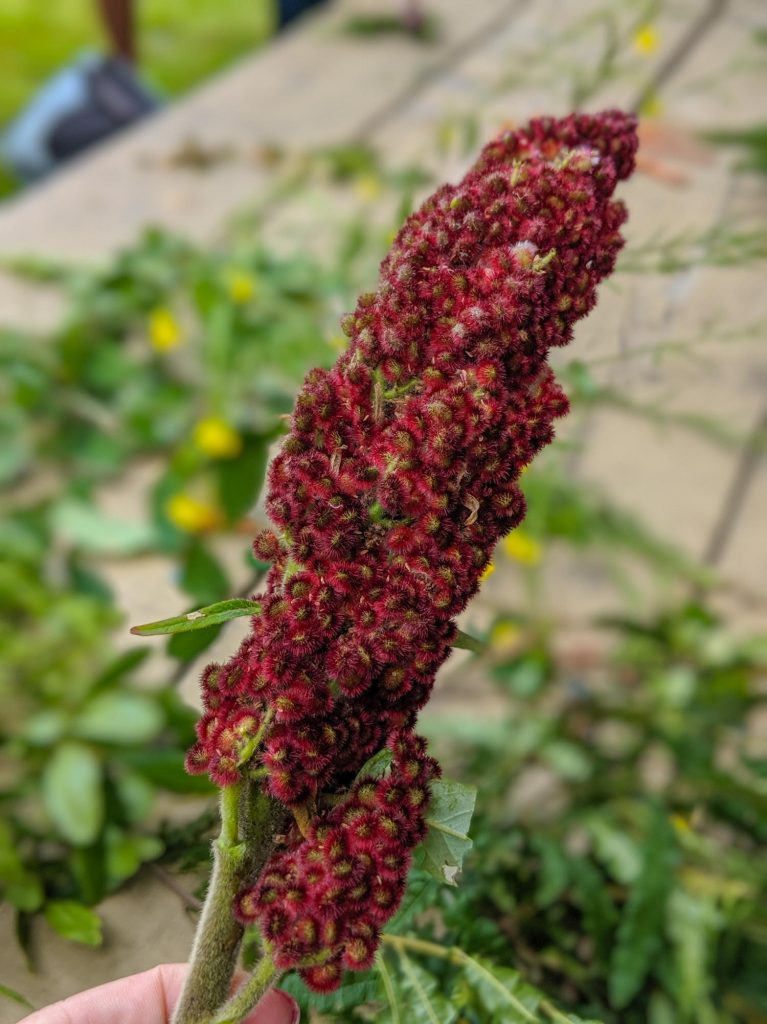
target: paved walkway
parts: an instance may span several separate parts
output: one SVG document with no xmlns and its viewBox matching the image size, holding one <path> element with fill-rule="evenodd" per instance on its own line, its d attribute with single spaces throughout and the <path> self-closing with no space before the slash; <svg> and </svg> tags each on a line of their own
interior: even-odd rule
<svg viewBox="0 0 767 1024">
<path fill-rule="evenodd" d="M 767 23 L 761 0 L 680 0 L 655 18 L 658 49 L 645 54 L 631 50 L 636 4 L 617 0 L 430 0 L 443 28 L 439 42 L 428 48 L 403 39 L 352 39 L 341 30 L 350 11 L 382 5 L 349 0 L 307 19 L 282 39 L 175 106 L 0 210 L 0 257 L 34 254 L 80 260 L 99 260 L 132 241 L 143 226 L 156 222 L 205 242 L 219 236 L 229 218 L 271 188 L 274 172 L 257 157 L 263 144 L 276 144 L 291 152 L 334 142 L 367 140 L 392 168 L 414 161 L 444 178 L 458 175 L 466 159 L 458 152 L 440 153 L 435 143 L 440 123 L 475 117 L 481 137 L 538 112 L 565 113 L 576 102 L 588 109 L 630 104 L 647 94 L 660 113 L 646 124 L 642 171 L 623 191 L 631 212 L 625 269 L 603 293 L 599 307 L 579 330 L 573 349 L 603 383 L 620 385 L 624 406 L 573 415 L 562 435 L 581 443 L 568 467 L 696 558 L 712 552 L 731 587 L 724 601 L 740 624 L 764 623 L 767 604 L 767 467 L 759 457 L 750 468 L 734 444 L 714 443 L 671 421 L 697 413 L 722 420 L 732 436 L 746 438 L 767 410 L 767 299 L 763 264 L 721 265 L 724 244 L 731 233 L 764 230 L 767 190 L 760 181 L 734 173 L 732 153 L 702 147 L 694 133 L 713 126 L 748 126 L 762 119 L 766 75 L 753 34 Z M 148 875 L 103 905 L 108 941 L 101 951 L 85 951 L 40 932 L 41 974 L 30 976 L 13 948 L 6 952 L 2 977 L 39 1003 L 163 960 L 185 958 L 193 928 L 177 897 Z M 363 199 L 319 182 L 272 208 L 267 231 L 278 245 L 315 245 Z M 615 605 L 615 588 L 598 561 L 552 553 L 547 573 L 552 602 L 576 637 L 594 611 Z M 114 583 L 131 621 L 145 621 L 182 604 L 160 562 L 139 562 L 114 571 Z M 0 274 L 0 322 L 45 325 L 54 321 L 59 309 L 55 294 Z M 521 590 L 513 566 L 494 574 L 482 599 L 467 615 L 468 624 L 485 619 Z M 668 274 L 628 272 L 632 264 L 647 270 L 660 253 L 691 252 L 694 262 Z M 717 530 L 729 493 L 744 474 L 749 482 L 729 537 Z M 468 701 L 462 674 L 448 667 L 442 689 L 455 702 Z M 192 146 L 214 156 L 205 172 L 185 165 L 180 156 Z M 658 405 L 667 419 L 654 424 L 626 409 L 631 405 Z M 647 351 L 668 342 L 684 342 L 693 358 Z M 613 68 L 607 51 L 614 34 L 630 42 Z M 17 1019 L 9 1005 L 0 1004 L 0 1024 Z"/>
</svg>

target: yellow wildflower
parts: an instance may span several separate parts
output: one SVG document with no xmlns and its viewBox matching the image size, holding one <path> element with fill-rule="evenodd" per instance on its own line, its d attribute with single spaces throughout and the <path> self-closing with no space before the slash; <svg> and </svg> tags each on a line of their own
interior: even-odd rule
<svg viewBox="0 0 767 1024">
<path fill-rule="evenodd" d="M 503 550 L 508 557 L 524 565 L 536 565 L 541 559 L 541 547 L 537 541 L 517 528 L 503 540 L 502 545 Z"/>
<path fill-rule="evenodd" d="M 681 814 L 678 813 L 671 815 L 671 822 L 676 831 L 682 834 L 692 832 L 690 821 Z"/>
<path fill-rule="evenodd" d="M 171 497 L 166 504 L 165 509 L 167 515 L 171 522 L 182 531 L 189 533 L 200 533 L 210 531 L 220 525 L 222 521 L 221 511 L 213 504 L 203 501 L 183 492 L 179 492 Z"/>
<path fill-rule="evenodd" d="M 490 561 L 487 564 L 480 577 L 480 582 L 485 582 L 495 571 L 496 567 L 494 562 Z"/>
<path fill-rule="evenodd" d="M 492 649 L 501 652 L 506 652 L 515 646 L 519 640 L 521 635 L 521 629 L 517 624 L 507 620 L 501 620 L 492 627 L 489 640 Z"/>
<path fill-rule="evenodd" d="M 242 305 L 249 303 L 254 298 L 256 291 L 256 280 L 252 275 L 244 271 L 233 271 L 228 275 L 227 282 L 228 293 L 231 299 L 235 304 Z"/>
<path fill-rule="evenodd" d="M 639 27 L 635 33 L 633 39 L 633 45 L 635 50 L 643 56 L 649 56 L 653 54 L 658 50 L 660 43 L 660 37 L 656 28 L 648 23 Z"/>
<path fill-rule="evenodd" d="M 239 454 L 242 449 L 242 439 L 236 430 L 222 418 L 214 416 L 210 416 L 199 421 L 194 428 L 193 439 L 197 448 L 206 455 L 212 458 L 232 458 Z"/>
<path fill-rule="evenodd" d="M 182 340 L 182 334 L 181 327 L 171 311 L 167 308 L 161 307 L 156 309 L 151 313 L 149 321 L 149 335 L 152 346 L 159 352 L 168 351 L 178 346 Z"/>
<path fill-rule="evenodd" d="M 380 195 L 382 191 L 382 183 L 380 177 L 374 174 L 362 174 L 356 178 L 355 185 L 355 192 L 360 199 L 366 202 L 371 202 L 377 199 Z"/>
</svg>

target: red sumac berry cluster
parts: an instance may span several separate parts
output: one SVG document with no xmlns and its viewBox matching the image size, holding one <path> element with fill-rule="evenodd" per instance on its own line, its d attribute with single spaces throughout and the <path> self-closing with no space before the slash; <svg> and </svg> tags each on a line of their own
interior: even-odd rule
<svg viewBox="0 0 767 1024">
<path fill-rule="evenodd" d="M 553 421 L 567 411 L 567 402 L 547 362 L 548 350 L 571 340 L 572 325 L 594 306 L 597 284 L 612 271 L 620 247 L 625 208 L 611 198 L 617 182 L 632 173 L 637 142 L 635 119 L 616 110 L 537 120 L 490 143 L 461 182 L 441 187 L 405 222 L 381 268 L 378 291 L 364 295 L 342 323 L 350 344 L 332 369 L 310 372 L 298 397 L 290 431 L 270 469 L 267 509 L 275 528 L 255 539 L 256 555 L 273 563 L 250 634 L 227 664 L 209 666 L 202 678 L 205 711 L 186 765 L 226 786 L 254 769 L 264 770 L 270 795 L 292 807 L 311 804 L 318 794 L 345 790 L 370 755 L 412 729 L 455 636 L 454 618 L 473 596 L 498 540 L 522 520 L 526 507 L 517 481 L 523 469 L 553 437 Z M 345 937 L 341 956 L 310 969 L 309 981 L 327 988 L 338 963 L 367 965 L 377 926 L 356 907 L 351 913 L 374 929 L 351 947 Z M 290 932 L 289 948 L 336 949 L 338 940 L 296 933 L 284 895 L 268 913 Z M 319 821 L 312 845 L 325 878 L 332 856 Z M 251 890 L 252 916 L 268 893 L 284 891 L 276 886 Z M 292 877 L 288 852 L 279 877 Z"/>
<path fill-rule="evenodd" d="M 426 834 L 425 814 L 429 801 L 429 783 L 440 774 L 436 762 L 426 754 L 425 742 L 411 732 L 393 733 L 389 743 L 392 753 L 391 772 L 382 778 L 360 777 L 341 801 L 312 825 L 306 838 L 297 836 L 292 847 L 271 857 L 256 885 L 240 894 L 235 910 L 243 923 L 259 922 L 263 936 L 272 946 L 275 963 L 282 969 L 299 967 L 305 980 L 314 990 L 329 991 L 339 983 L 343 969 L 361 970 L 371 967 L 380 937 L 380 930 L 396 910 L 403 896 L 412 851 Z"/>
</svg>

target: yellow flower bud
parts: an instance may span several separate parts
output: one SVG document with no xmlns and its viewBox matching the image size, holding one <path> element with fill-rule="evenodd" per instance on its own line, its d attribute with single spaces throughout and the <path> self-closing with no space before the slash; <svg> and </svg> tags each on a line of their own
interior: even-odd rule
<svg viewBox="0 0 767 1024">
<path fill-rule="evenodd" d="M 242 439 L 236 430 L 220 417 L 210 416 L 198 422 L 194 429 L 193 440 L 197 448 L 206 455 L 212 458 L 232 458 L 239 454 L 242 449 Z"/>
<path fill-rule="evenodd" d="M 365 174 L 358 176 L 355 182 L 355 192 L 360 199 L 366 202 L 371 202 L 377 199 L 380 195 L 382 191 L 382 183 L 380 178 L 374 174 Z"/>
<path fill-rule="evenodd" d="M 171 497 L 166 504 L 165 511 L 170 521 L 179 529 L 188 533 L 200 533 L 209 531 L 221 525 L 223 518 L 219 509 L 211 503 L 203 501 L 183 492 L 179 492 Z"/>
<path fill-rule="evenodd" d="M 494 651 L 505 653 L 516 646 L 520 639 L 522 632 L 519 626 L 515 623 L 506 620 L 496 623 L 492 628 L 489 639 L 490 646 Z"/>
<path fill-rule="evenodd" d="M 231 299 L 235 304 L 242 305 L 249 303 L 254 297 L 256 293 L 256 279 L 250 274 L 243 271 L 232 271 L 229 275 L 227 281 L 228 292 Z"/>
<path fill-rule="evenodd" d="M 502 545 L 504 553 L 513 560 L 525 565 L 536 565 L 541 559 L 541 548 L 538 542 L 517 528 L 503 540 Z"/>
<path fill-rule="evenodd" d="M 495 572 L 496 566 L 491 560 L 486 566 L 480 577 L 480 582 L 484 582 Z"/>
<path fill-rule="evenodd" d="M 161 307 L 156 309 L 151 313 L 149 321 L 149 337 L 152 345 L 157 351 L 162 352 L 170 350 L 178 346 L 182 340 L 182 333 L 179 323 L 169 309 Z"/>
<path fill-rule="evenodd" d="M 658 32 L 653 25 L 646 24 L 639 27 L 635 33 L 633 39 L 633 45 L 635 50 L 640 54 L 644 56 L 649 56 L 653 54 L 658 50 L 660 43 L 660 37 Z"/>
</svg>

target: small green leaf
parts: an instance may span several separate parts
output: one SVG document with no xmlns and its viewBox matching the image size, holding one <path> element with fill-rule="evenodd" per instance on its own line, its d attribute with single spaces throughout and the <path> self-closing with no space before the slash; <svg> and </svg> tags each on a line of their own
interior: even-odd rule
<svg viewBox="0 0 767 1024">
<path fill-rule="evenodd" d="M 483 653 L 487 650 L 487 646 L 485 642 L 470 635 L 458 629 L 451 645 L 454 648 L 467 650 L 479 654 Z"/>
<path fill-rule="evenodd" d="M 450 885 L 456 885 L 456 877 L 462 866 L 463 858 L 471 848 L 473 842 L 467 835 L 474 809 L 476 798 L 476 789 L 453 781 L 441 780 L 432 783 L 430 803 L 427 818 L 429 829 L 425 839 L 419 848 L 419 854 L 424 868 L 441 881 Z"/>
<path fill-rule="evenodd" d="M 150 696 L 128 691 L 99 694 L 90 701 L 72 724 L 72 731 L 78 737 L 104 743 L 126 745 L 145 743 L 154 738 L 162 728 L 164 718 L 161 708 Z"/>
<path fill-rule="evenodd" d="M 371 776 L 375 778 L 380 778 L 388 771 L 391 766 L 393 754 L 389 747 L 384 747 L 368 759 L 358 773 L 357 778 Z"/>
<path fill-rule="evenodd" d="M 130 633 L 140 636 L 149 636 L 175 634 L 203 629 L 240 617 L 260 614 L 260 603 L 249 600 L 237 598 L 219 602 L 186 614 L 132 627 Z"/>
<path fill-rule="evenodd" d="M 44 913 L 48 923 L 55 931 L 66 939 L 87 945 L 96 946 L 101 945 L 103 937 L 101 920 L 95 912 L 85 905 L 72 900 L 54 900 L 46 904 Z"/>
<path fill-rule="evenodd" d="M 104 799 L 101 765 L 94 751 L 86 745 L 75 742 L 68 742 L 57 747 L 45 768 L 42 780 L 42 790 L 44 802 L 49 815 L 65 839 L 77 846 L 84 846 L 93 842 L 100 830 L 104 815 Z"/>
</svg>

